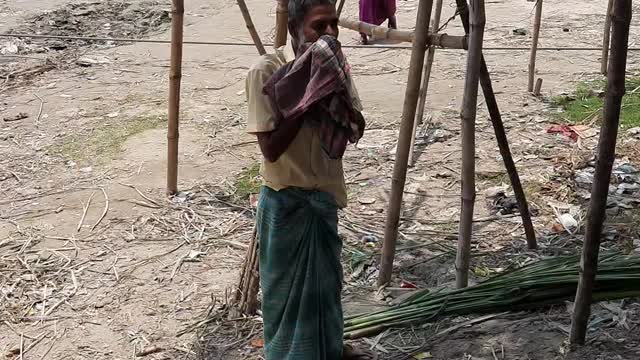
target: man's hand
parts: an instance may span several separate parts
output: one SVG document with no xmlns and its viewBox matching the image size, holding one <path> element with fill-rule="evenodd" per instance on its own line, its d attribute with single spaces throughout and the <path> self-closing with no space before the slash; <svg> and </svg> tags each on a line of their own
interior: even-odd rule
<svg viewBox="0 0 640 360">
<path fill-rule="evenodd" d="M 285 152 L 296 136 L 302 125 L 303 119 L 301 118 L 291 120 L 281 120 L 277 128 L 270 132 L 265 132 L 257 133 L 258 142 L 262 153 L 266 160 L 273 162 L 277 161 L 281 155 Z"/>
</svg>

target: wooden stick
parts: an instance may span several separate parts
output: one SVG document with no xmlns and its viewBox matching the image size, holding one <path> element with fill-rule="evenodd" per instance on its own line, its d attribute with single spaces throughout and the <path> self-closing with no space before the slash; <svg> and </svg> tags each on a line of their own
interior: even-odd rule
<svg viewBox="0 0 640 360">
<path fill-rule="evenodd" d="M 603 37 L 602 56 L 601 61 L 601 72 L 603 75 L 607 75 L 608 59 L 609 54 L 610 38 L 612 9 L 614 0 L 608 0 L 608 6 L 606 12 L 605 22 L 604 26 Z"/>
<path fill-rule="evenodd" d="M 409 166 L 413 166 L 415 161 L 414 156 L 415 139 L 418 127 L 423 121 L 429 82 L 433 63 L 435 55 L 435 46 L 430 46 L 428 50 L 427 57 L 424 66 L 422 83 L 420 91 L 417 113 L 414 123 L 414 127 L 412 135 L 409 159 Z M 442 13 L 443 0 L 437 0 L 435 6 L 435 12 L 432 24 L 432 34 L 437 34 L 440 24 L 441 13 Z"/>
<path fill-rule="evenodd" d="M 543 81 L 543 79 L 542 78 L 538 78 L 535 85 L 533 93 L 533 95 L 538 97 L 539 96 L 541 95 L 541 89 Z"/>
<path fill-rule="evenodd" d="M 543 0 L 537 0 L 536 7 L 536 11 L 534 21 L 533 39 L 532 40 L 531 50 L 529 66 L 528 92 L 533 92 L 534 88 L 535 77 L 536 63 L 536 58 L 539 36 L 541 21 L 542 10 L 542 6 Z"/>
<path fill-rule="evenodd" d="M 288 0 L 277 0 L 276 15 L 276 33 L 274 41 L 274 47 L 277 49 L 287 44 L 288 20 Z"/>
<path fill-rule="evenodd" d="M 340 2 L 337 8 L 337 14 L 338 18 L 340 18 L 345 2 L 345 0 L 340 0 Z"/>
<path fill-rule="evenodd" d="M 253 23 L 250 13 L 246 4 L 244 0 L 237 0 L 237 2 L 242 14 L 247 28 L 249 32 L 258 51 L 259 55 L 263 55 L 267 53 L 265 49 L 258 33 Z"/>
<path fill-rule="evenodd" d="M 182 64 L 183 34 L 184 0 L 172 0 L 171 48 L 170 73 L 169 78 L 170 82 L 168 108 L 168 131 L 167 135 L 168 143 L 167 172 L 167 194 L 172 195 L 177 193 L 178 163 L 179 123 L 180 90 L 182 73 L 181 72 Z"/>
<path fill-rule="evenodd" d="M 402 201 L 407 169 L 411 136 L 419 94 L 422 72 L 428 35 L 428 25 L 430 21 L 433 0 L 420 0 L 417 15 L 415 39 L 412 50 L 401 125 L 392 180 L 392 186 L 390 202 L 387 215 L 385 234 L 382 252 L 378 284 L 382 286 L 388 284 L 391 279 L 396 246 Z"/>
<path fill-rule="evenodd" d="M 468 277 L 475 196 L 475 123 L 477 108 L 477 100 L 481 68 L 482 50 L 485 21 L 484 0 L 472 0 L 470 4 L 470 25 L 469 48 L 467 62 L 467 69 L 461 115 L 462 161 L 462 178 L 461 211 L 456 262 L 456 283 L 458 288 L 465 288 L 468 284 Z"/>
<path fill-rule="evenodd" d="M 412 42 L 416 34 L 412 31 L 392 29 L 384 26 L 378 26 L 364 22 L 355 20 L 342 18 L 339 22 L 339 26 L 379 39 L 406 42 Z M 427 45 L 451 49 L 467 49 L 467 36 L 455 36 L 444 34 L 427 34 Z"/>
<path fill-rule="evenodd" d="M 537 248 L 536 234 L 532 223 L 528 205 L 526 198 L 510 149 L 500 111 L 492 85 L 491 78 L 484 57 L 482 57 L 480 80 L 486 104 L 494 130 L 499 148 L 502 157 L 513 188 L 523 222 L 528 246 L 532 250 Z M 465 0 L 456 0 L 457 5 L 461 20 L 466 33 L 469 34 L 469 16 L 467 4 Z"/>
<path fill-rule="evenodd" d="M 616 0 L 613 5 L 611 56 L 608 71 L 608 81 L 601 129 L 598 148 L 598 154 L 591 195 L 588 220 L 582 254 L 580 277 L 575 301 L 570 338 L 572 344 L 584 344 L 585 340 L 597 270 L 600 243 L 600 239 L 606 214 L 606 208 L 610 178 L 615 157 L 615 153 L 622 99 L 625 92 L 625 81 L 630 23 L 632 15 L 632 0 Z"/>
</svg>

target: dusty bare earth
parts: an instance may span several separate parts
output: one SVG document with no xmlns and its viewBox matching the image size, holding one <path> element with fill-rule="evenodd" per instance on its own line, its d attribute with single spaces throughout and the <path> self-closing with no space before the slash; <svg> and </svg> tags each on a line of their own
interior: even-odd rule
<svg viewBox="0 0 640 360">
<path fill-rule="evenodd" d="M 31 359 L 122 359 L 145 355 L 147 359 L 259 358 L 260 319 L 247 319 L 199 333 L 205 313 L 216 299 L 223 302 L 236 281 L 251 231 L 253 214 L 249 200 L 235 196 L 238 174 L 260 160 L 254 139 L 245 133 L 244 75 L 257 56 L 252 47 L 186 46 L 183 71 L 180 182 L 181 195 L 170 201 L 164 198 L 166 117 L 169 47 L 165 45 L 73 42 L 0 38 L 0 119 L 25 113 L 26 119 L 0 122 L 0 357 Z M 542 99 L 526 94 L 526 51 L 489 51 L 486 55 L 520 174 L 535 213 L 534 221 L 544 255 L 571 252 L 581 244 L 582 230 L 574 236 L 557 229 L 553 207 L 572 206 L 575 217 L 584 218 L 586 204 L 573 178 L 593 158 L 598 129 L 591 127 L 578 142 L 545 131 L 557 118 L 545 99 L 571 90 L 575 81 L 599 78 L 599 52 L 540 52 L 537 75 L 544 79 Z M 399 295 L 399 291 L 376 292 L 377 259 L 373 255 L 381 240 L 409 59 L 408 50 L 347 49 L 370 128 L 358 147 L 349 149 L 344 162 L 352 206 L 342 213 L 341 231 L 345 235 L 346 307 L 348 312 L 372 310 Z M 459 207 L 459 110 L 466 57 L 462 52 L 438 50 L 427 105 L 432 124 L 421 129 L 416 166 L 409 171 L 399 247 L 412 249 L 399 251 L 394 284 L 406 280 L 425 287 L 450 286 L 455 274 L 450 249 L 455 245 Z M 587 347 L 570 353 L 566 345 L 570 306 L 498 317 L 433 338 L 432 334 L 470 319 L 451 319 L 419 329 L 387 333 L 382 337 L 361 342 L 393 360 L 422 347 L 422 359 L 636 359 L 640 357 L 640 306 L 633 301 L 597 305 Z M 0 0 L 0 31 L 72 35 L 168 39 L 169 1 Z M 606 1 L 546 2 L 540 46 L 599 46 Z M 510 216 L 476 223 L 473 250 L 486 255 L 474 259 L 475 281 L 498 268 L 539 256 L 526 250 L 518 217 Z M 234 0 L 187 0 L 185 37 L 192 40 L 250 41 Z M 486 46 L 529 46 L 530 36 L 513 35 L 513 28 L 530 28 L 533 3 L 523 0 L 488 0 Z M 495 212 L 486 190 L 508 183 L 482 101 L 478 117 L 478 196 L 476 218 L 486 218 Z M 639 245 L 638 204 L 611 215 L 605 247 L 631 250 Z M 275 1 L 247 0 L 257 26 L 266 42 L 273 38 Z M 622 131 L 618 159 L 639 166 L 639 138 Z M 413 28 L 417 0 L 400 0 L 398 19 L 401 28 Z M 344 29 L 340 37 L 345 44 L 356 44 L 359 35 Z M 356 17 L 358 2 L 348 1 L 344 14 Z M 628 60 L 631 73 L 639 67 L 635 51 Z M 460 35 L 457 18 L 444 31 Z M 454 2 L 445 2 L 444 19 L 453 14 Z M 637 20 L 633 19 L 631 42 L 640 34 Z M 364 235 L 374 244 L 362 245 Z"/>
</svg>

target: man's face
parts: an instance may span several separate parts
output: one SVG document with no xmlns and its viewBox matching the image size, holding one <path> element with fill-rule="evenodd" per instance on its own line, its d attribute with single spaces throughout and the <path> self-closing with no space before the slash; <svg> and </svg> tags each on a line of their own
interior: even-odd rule
<svg viewBox="0 0 640 360">
<path fill-rule="evenodd" d="M 320 5 L 312 8 L 306 16 L 300 29 L 298 29 L 298 35 L 294 45 L 295 48 L 302 43 L 307 42 L 314 42 L 324 35 L 330 35 L 337 38 L 339 33 L 338 26 L 338 18 L 336 12 L 335 7 L 331 5 Z"/>
</svg>

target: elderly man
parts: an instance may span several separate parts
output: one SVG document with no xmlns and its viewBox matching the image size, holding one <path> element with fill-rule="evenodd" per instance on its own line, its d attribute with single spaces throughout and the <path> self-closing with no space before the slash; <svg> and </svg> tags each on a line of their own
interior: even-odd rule
<svg viewBox="0 0 640 360">
<path fill-rule="evenodd" d="M 338 21 L 333 0 L 289 0 L 289 27 L 296 59 L 286 64 L 277 55 L 266 55 L 249 71 L 246 90 L 249 108 L 248 132 L 256 135 L 264 158 L 261 171 L 264 182 L 260 195 L 257 213 L 257 228 L 260 244 L 260 269 L 264 326 L 265 352 L 267 360 L 304 360 L 375 359 L 375 354 L 343 344 L 343 321 L 341 301 L 342 271 L 340 260 L 342 242 L 337 229 L 337 209 L 346 206 L 347 196 L 341 159 L 349 142 L 354 143 L 362 136 L 365 126 L 358 97 L 352 83 L 348 65 L 338 42 Z"/>
</svg>

